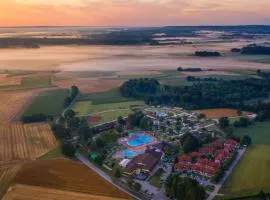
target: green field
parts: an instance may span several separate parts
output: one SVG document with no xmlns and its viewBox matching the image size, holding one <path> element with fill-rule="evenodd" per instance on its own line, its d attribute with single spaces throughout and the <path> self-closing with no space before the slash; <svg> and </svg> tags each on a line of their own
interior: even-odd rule
<svg viewBox="0 0 270 200">
<path fill-rule="evenodd" d="M 241 138 L 242 137 L 245 135 L 249 135 L 252 139 L 252 143 L 255 144 L 270 144 L 270 122 L 256 122 L 256 124 L 247 128 L 236 128 L 233 134 Z"/>
<path fill-rule="evenodd" d="M 57 90 L 53 90 L 44 92 L 35 98 L 32 104 L 28 106 L 23 115 L 24 116 L 29 116 L 35 114 L 40 114 L 49 115 L 53 116 L 61 114 L 64 108 L 63 103 L 64 105 L 64 99 L 69 95 L 69 91 L 66 89 L 59 89 Z"/>
<path fill-rule="evenodd" d="M 50 151 L 39 158 L 40 159 L 45 160 L 50 159 L 61 158 L 65 158 L 65 155 L 62 154 L 61 147 L 59 144 L 56 148 Z"/>
<path fill-rule="evenodd" d="M 232 196 L 245 196 L 249 195 L 258 194 L 262 190 L 265 192 L 270 192 L 270 186 L 269 182 L 270 178 L 270 145 L 254 145 L 248 149 L 241 159 L 239 163 L 235 168 L 232 173 L 226 181 L 219 193 L 224 194 L 229 197 Z"/>
<path fill-rule="evenodd" d="M 98 123 L 100 123 L 117 119 L 118 116 L 126 116 L 132 112 L 131 107 L 137 105 L 144 105 L 144 101 L 131 101 L 115 103 L 97 104 L 93 104 L 93 102 L 91 101 L 79 101 L 71 108 L 75 111 L 78 116 L 84 116 L 88 115 L 97 116 L 102 116 L 102 120 Z"/>
<path fill-rule="evenodd" d="M 114 89 L 104 92 L 95 93 L 83 94 L 79 99 L 80 101 L 91 100 L 92 102 L 92 104 L 98 104 L 115 103 L 122 102 L 133 101 L 134 99 L 123 97 L 120 92 L 119 88 L 114 88 Z"/>
<path fill-rule="evenodd" d="M 51 76 L 47 75 L 49 76 L 31 76 L 22 78 L 21 84 L 20 85 L 4 86 L 0 87 L 0 89 L 7 90 L 21 90 L 28 89 L 43 88 L 52 87 L 51 80 Z"/>
</svg>

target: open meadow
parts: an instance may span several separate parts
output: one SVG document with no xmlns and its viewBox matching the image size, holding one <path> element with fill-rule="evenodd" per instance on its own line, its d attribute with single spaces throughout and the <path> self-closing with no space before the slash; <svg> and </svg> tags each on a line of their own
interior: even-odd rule
<svg viewBox="0 0 270 200">
<path fill-rule="evenodd" d="M 37 96 L 33 101 L 33 103 L 28 106 L 23 114 L 23 116 L 29 116 L 35 114 L 41 114 L 53 116 L 58 115 L 63 111 L 64 107 L 64 100 L 69 94 L 69 93 L 68 89 L 58 89 L 54 90 L 46 91 Z"/>
<path fill-rule="evenodd" d="M 93 171 L 88 168 L 81 163 L 75 162 L 69 160 L 61 159 L 54 159 L 50 160 L 40 160 L 24 164 L 19 170 L 16 176 L 13 181 L 13 184 L 18 184 L 29 185 L 68 191 L 75 192 L 79 192 L 88 194 L 102 196 L 107 197 L 112 197 L 120 199 L 123 198 L 130 199 L 130 197 L 125 193 L 113 186 Z"/>
<path fill-rule="evenodd" d="M 46 124 L 25 124 L 25 125 L 18 123 L 13 124 L 0 124 L 0 166 L 6 164 L 24 160 L 30 160 L 35 159 L 46 153 L 50 150 L 56 147 L 57 143 L 55 138 L 51 130 L 50 125 Z"/>
<path fill-rule="evenodd" d="M 247 128 L 235 128 L 234 133 L 234 135 L 241 138 L 245 135 L 247 135 L 251 137 L 253 145 L 254 144 L 270 144 L 270 123 L 269 121 L 267 122 L 256 122 L 255 125 L 250 126 Z"/>
<path fill-rule="evenodd" d="M 270 177 L 270 170 L 269 172 L 270 164 L 270 156 L 269 158 L 270 150 L 270 145 L 254 145 L 249 147 L 246 153 L 244 154 L 239 163 L 235 168 L 232 173 L 228 178 L 219 193 L 224 194 L 229 197 L 232 196 L 245 196 L 249 195 L 258 194 L 262 190 L 265 192 L 270 192 L 270 187 L 269 183 Z"/>
</svg>

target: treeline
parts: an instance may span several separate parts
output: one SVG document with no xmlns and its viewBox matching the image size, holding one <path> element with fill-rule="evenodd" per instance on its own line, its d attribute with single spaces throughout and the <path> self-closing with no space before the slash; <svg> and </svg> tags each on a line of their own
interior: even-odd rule
<svg viewBox="0 0 270 200">
<path fill-rule="evenodd" d="M 79 93 L 79 91 L 78 87 L 73 85 L 70 90 L 70 92 L 69 96 L 65 98 L 64 103 L 64 108 L 67 108 Z"/>
<path fill-rule="evenodd" d="M 185 72 L 200 72 L 203 70 L 200 68 L 187 68 L 179 67 L 178 66 L 177 71 L 179 71 L 182 72 L 180 71 Z"/>
<path fill-rule="evenodd" d="M 45 114 L 32 114 L 34 115 L 27 116 L 23 116 L 21 119 L 22 122 L 25 123 L 34 123 L 46 121 L 48 118 L 52 118 L 52 117 L 44 115 Z"/>
<path fill-rule="evenodd" d="M 258 45 L 254 44 L 256 45 L 249 45 L 242 48 L 241 53 L 243 54 L 247 54 L 262 55 L 270 55 L 270 47 L 268 46 L 262 46 Z"/>
<path fill-rule="evenodd" d="M 214 51 L 213 52 L 211 51 L 197 51 L 193 54 L 196 56 L 203 57 L 218 57 L 222 55 L 218 52 Z"/>
<path fill-rule="evenodd" d="M 195 180 L 186 177 L 184 178 L 181 177 L 177 174 L 172 174 L 174 173 L 170 174 L 165 184 L 165 195 L 171 199 L 182 200 L 182 199 L 187 200 L 202 200 L 206 198 L 206 193 L 203 187 L 199 185 L 199 183 Z"/>
<path fill-rule="evenodd" d="M 165 85 L 161 85 L 156 79 L 147 79 L 134 79 L 127 81 L 120 87 L 120 91 L 123 96 L 142 99 L 149 105 L 157 105 L 178 106 L 187 109 L 219 108 L 229 107 L 230 108 L 238 108 L 242 110 L 259 111 L 261 106 L 257 107 L 259 105 L 251 105 L 245 104 L 245 101 L 260 98 L 268 98 L 268 94 L 270 89 L 270 81 L 266 79 L 256 79 L 252 78 L 243 80 L 219 80 L 211 82 L 196 82 L 189 86 L 181 87 Z M 264 112 L 263 116 L 269 114 Z"/>
</svg>

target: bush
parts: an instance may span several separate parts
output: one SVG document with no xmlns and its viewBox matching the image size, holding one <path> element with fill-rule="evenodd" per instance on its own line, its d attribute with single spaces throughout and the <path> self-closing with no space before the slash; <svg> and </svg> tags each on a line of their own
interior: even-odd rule
<svg viewBox="0 0 270 200">
<path fill-rule="evenodd" d="M 21 120 L 23 123 L 30 123 L 41 122 L 46 121 L 46 120 L 48 116 L 47 116 L 43 114 L 32 114 L 34 115 L 27 116 L 23 116 Z"/>
<path fill-rule="evenodd" d="M 76 149 L 71 143 L 65 142 L 67 143 L 63 143 L 61 146 L 61 150 L 62 154 L 63 154 L 68 157 L 74 157 L 75 152 L 76 154 Z"/>
</svg>

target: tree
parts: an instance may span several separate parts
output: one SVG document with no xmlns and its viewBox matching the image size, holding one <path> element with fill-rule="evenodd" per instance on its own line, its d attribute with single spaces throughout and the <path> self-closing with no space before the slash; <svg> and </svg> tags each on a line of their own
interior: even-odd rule
<svg viewBox="0 0 270 200">
<path fill-rule="evenodd" d="M 57 137 L 55 138 L 61 139 L 65 139 L 70 137 L 70 133 L 68 129 L 66 129 L 63 125 L 59 124 L 53 124 L 51 127 L 52 131 L 53 131 L 55 136 Z"/>
<path fill-rule="evenodd" d="M 121 172 L 119 168 L 118 167 L 115 169 L 114 176 L 114 177 L 119 178 L 121 177 Z"/>
<path fill-rule="evenodd" d="M 240 143 L 242 146 L 247 145 L 245 146 L 250 146 L 252 142 L 252 140 L 248 135 L 244 135 Z"/>
<path fill-rule="evenodd" d="M 223 129 L 227 128 L 230 124 L 228 117 L 221 117 L 219 120 L 219 125 L 221 129 Z"/>
<path fill-rule="evenodd" d="M 62 154 L 63 154 L 68 157 L 73 157 L 76 152 L 76 148 L 70 143 L 66 142 L 64 143 L 62 143 L 61 148 L 61 150 Z"/>
<path fill-rule="evenodd" d="M 92 132 L 90 130 L 88 125 L 87 124 L 84 124 L 80 125 L 77 131 L 77 132 L 80 137 L 82 141 L 88 141 L 92 136 Z"/>
<path fill-rule="evenodd" d="M 136 182 L 135 181 L 134 188 L 136 191 L 140 191 L 142 186 L 141 185 L 140 183 Z"/>
<path fill-rule="evenodd" d="M 67 121 L 67 119 L 71 119 L 75 116 L 75 112 L 71 109 L 70 109 L 66 110 L 66 112 L 64 113 L 64 117 Z"/>
</svg>

